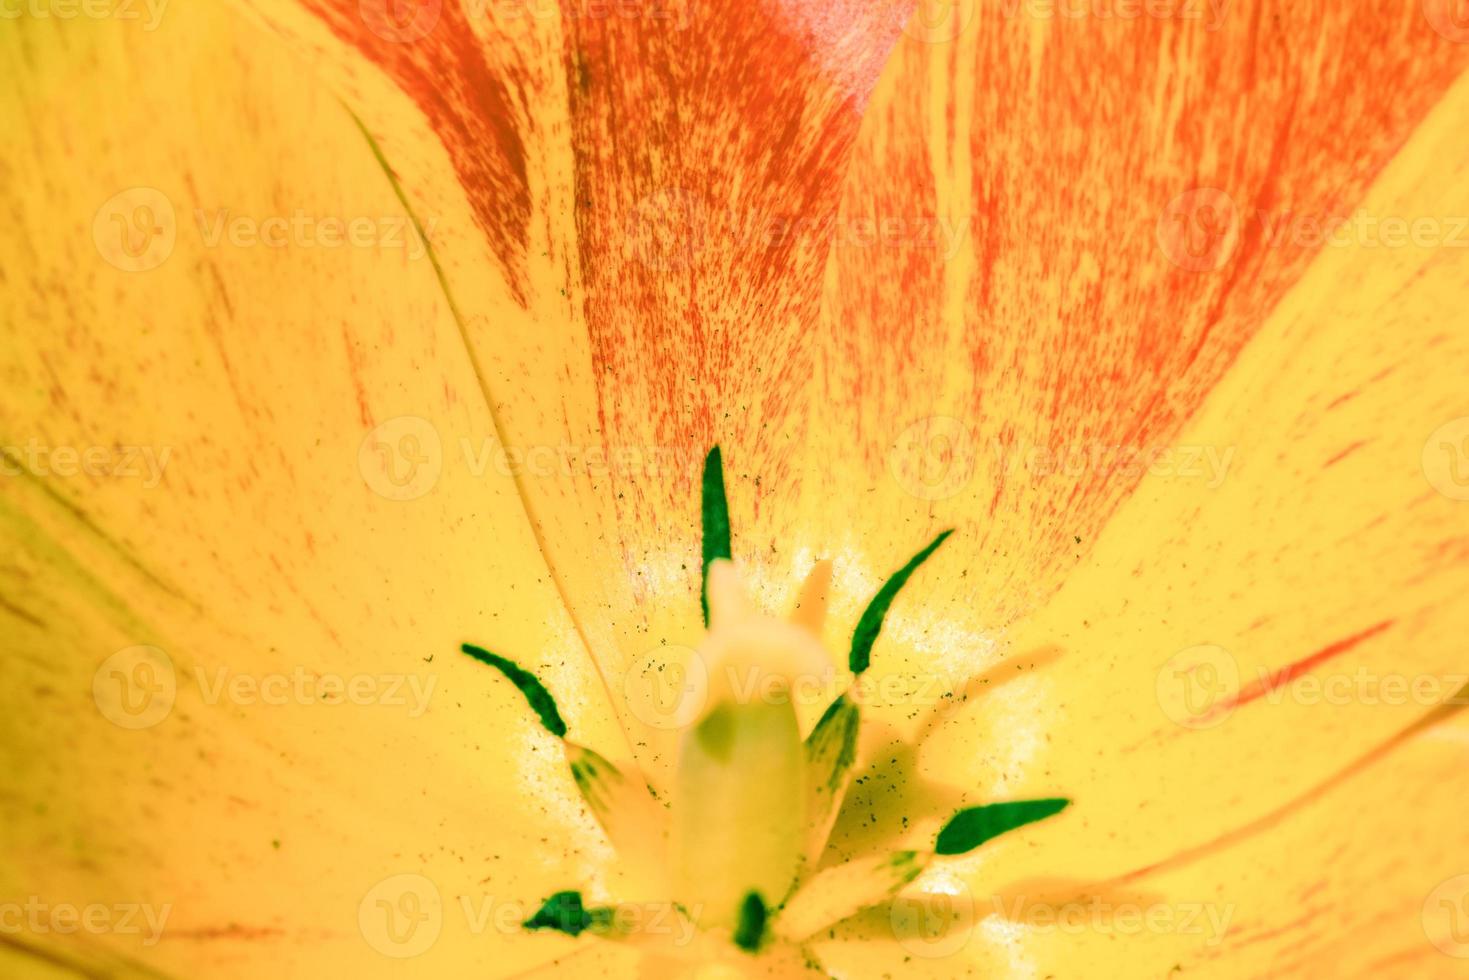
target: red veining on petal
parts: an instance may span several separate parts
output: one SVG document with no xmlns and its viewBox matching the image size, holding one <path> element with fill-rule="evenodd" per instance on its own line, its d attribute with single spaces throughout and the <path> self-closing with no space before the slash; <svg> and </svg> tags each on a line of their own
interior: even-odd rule
<svg viewBox="0 0 1469 980">
<path fill-rule="evenodd" d="M 813 339 L 839 189 L 867 96 L 901 27 L 901 7 L 881 0 L 846 0 L 833 6 L 790 0 L 758 0 L 746 4 L 689 6 L 686 23 L 673 30 L 643 18 L 568 18 L 565 74 L 570 95 L 581 307 L 592 344 L 601 431 L 625 445 L 706 446 L 720 440 L 745 446 L 739 466 L 759 465 L 762 486 L 791 485 L 781 459 L 763 457 L 755 447 L 776 444 L 779 431 L 768 423 L 801 418 L 813 368 Z M 687 497 L 686 485 L 632 489 L 614 502 L 618 528 L 655 526 Z"/>
<path fill-rule="evenodd" d="M 1411 975 L 1400 971 L 1402 966 L 1410 961 L 1433 957 L 1437 963 L 1437 957 L 1441 955 L 1440 951 L 1429 945 L 1420 942 L 1379 959 L 1367 966 L 1367 974 L 1373 976 L 1400 975 Z"/>
<path fill-rule="evenodd" d="M 1342 449 L 1331 457 L 1323 464 L 1323 468 L 1328 468 L 1343 460 L 1356 451 L 1369 444 L 1370 440 L 1357 440 Z"/>
<path fill-rule="evenodd" d="M 963 513 L 978 550 L 1025 562 L 1024 574 L 1002 561 L 970 582 L 985 623 L 1009 623 L 1056 587 L 1078 558 L 1073 536 L 1092 541 L 1147 468 L 1089 464 L 1061 474 L 1027 466 L 1025 455 L 1102 447 L 1137 454 L 1166 449 L 1322 247 L 1322 238 L 1294 235 L 1290 221 L 1348 216 L 1360 206 L 1366 190 L 1469 62 L 1469 46 L 1444 43 L 1417 13 L 1379 3 L 1350 8 L 1316 4 L 1276 7 L 1232 3 L 1215 26 L 1178 18 L 1141 18 L 1127 23 L 978 11 L 960 44 L 901 43 L 853 155 L 841 215 L 937 220 L 948 195 L 973 265 L 913 244 L 839 250 L 823 338 L 833 361 L 824 392 L 840 413 L 860 420 L 859 448 L 871 473 L 882 472 L 895 436 L 916 420 L 938 414 L 962 421 L 975 445 L 976 473 L 962 493 L 943 503 Z M 1194 191 L 1203 204 L 1233 207 L 1239 231 L 1214 267 L 1187 267 L 1188 256 L 1167 254 L 1157 232 L 1170 200 Z M 1301 62 L 1298 40 L 1332 38 L 1320 63 Z M 941 315 L 962 287 L 961 328 Z M 966 364 L 968 377 L 943 387 L 954 362 Z"/>
<path fill-rule="evenodd" d="M 188 929 L 169 928 L 167 935 L 172 939 L 183 940 L 216 940 L 220 939 L 241 940 L 258 940 L 285 936 L 284 930 L 278 927 L 246 926 L 234 923 L 224 926 L 207 927 Z"/>
<path fill-rule="evenodd" d="M 525 264 L 531 207 L 525 150 L 519 128 L 528 124 L 515 92 L 527 83 L 528 75 L 512 61 L 492 65 L 489 51 L 480 44 L 458 0 L 420 5 L 420 12 L 433 11 L 432 27 L 419 37 L 411 22 L 394 24 L 388 11 L 394 3 L 374 5 L 356 0 L 303 0 L 306 7 L 322 19 L 342 41 L 351 45 L 376 64 L 415 101 L 446 150 L 479 227 L 501 264 L 512 292 L 523 303 L 527 286 Z M 511 57 L 514 50 L 507 46 L 495 54 Z M 401 181 L 412 181 L 412 174 L 397 174 Z M 369 25 L 371 15 L 384 21 Z"/>
<path fill-rule="evenodd" d="M 1390 619 L 1378 623 L 1358 633 L 1332 643 L 1306 657 L 1285 666 L 1244 686 L 1233 698 L 1220 701 L 1211 711 L 1210 715 L 1220 714 L 1249 703 L 1344 653 L 1366 640 L 1383 632 L 1392 626 L 1394 621 Z"/>
<path fill-rule="evenodd" d="M 1152 874 L 1184 866 L 1228 849 L 1233 846 L 1277 827 L 1284 821 L 1310 807 L 1341 785 L 1376 764 L 1419 735 L 1452 718 L 1469 703 L 1465 701 L 1451 700 L 1440 705 L 1351 761 L 1309 789 L 1261 816 L 1204 842 L 1147 865 L 1100 883 L 1095 887 L 1104 888 L 1133 883 Z"/>
</svg>

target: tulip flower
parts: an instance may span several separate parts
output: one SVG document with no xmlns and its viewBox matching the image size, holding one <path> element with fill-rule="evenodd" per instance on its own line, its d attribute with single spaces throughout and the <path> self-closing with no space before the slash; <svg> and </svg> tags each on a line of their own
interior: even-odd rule
<svg viewBox="0 0 1469 980">
<path fill-rule="evenodd" d="M 1072 977 L 1457 977 L 1469 955 L 1469 827 L 1462 818 L 1469 676 L 1469 336 L 1461 299 L 1469 273 L 1469 35 L 1452 4 L 1129 3 L 608 0 L 243 0 L 219 5 L 25 0 L 4 9 L 5 124 L 0 431 L 0 622 L 5 625 L 0 970 L 6 976 Z"/>
</svg>

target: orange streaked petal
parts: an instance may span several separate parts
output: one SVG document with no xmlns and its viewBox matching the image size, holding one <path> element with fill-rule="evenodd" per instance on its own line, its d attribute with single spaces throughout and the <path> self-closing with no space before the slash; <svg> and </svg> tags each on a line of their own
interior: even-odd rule
<svg viewBox="0 0 1469 980">
<path fill-rule="evenodd" d="M 1454 328 L 1469 270 L 1469 254 L 1458 248 L 1363 245 L 1325 250 L 1240 356 L 1180 437 L 1180 444 L 1229 451 L 1228 469 L 1214 487 L 1178 469 L 1147 474 L 1052 601 L 1009 635 L 1014 654 L 1055 645 L 1060 654 L 969 705 L 928 746 L 929 773 L 980 794 L 1062 787 L 1088 821 L 1088 831 L 1055 841 L 1055 828 L 1037 827 L 1035 851 L 1007 856 L 1006 874 L 1061 873 L 1106 879 L 1146 868 L 1217 841 L 1282 807 L 1304 805 L 1339 773 L 1354 771 L 1463 687 L 1469 670 L 1456 637 L 1468 630 L 1469 518 L 1453 482 L 1454 444 L 1438 434 L 1462 422 L 1469 334 Z M 1467 159 L 1458 133 L 1469 104 L 1469 84 L 1460 82 L 1362 201 L 1371 214 L 1424 216 L 1445 226 L 1469 211 L 1469 192 L 1425 179 L 1446 161 Z"/>
<path fill-rule="evenodd" d="M 811 405 L 809 465 L 790 479 L 807 489 L 799 520 L 803 544 L 832 553 L 850 541 L 873 566 L 950 524 L 975 559 L 953 588 L 960 614 L 975 631 L 997 631 L 1039 606 L 1085 556 L 1138 477 L 1085 458 L 1095 446 L 1139 455 L 1170 444 L 1323 246 L 1292 223 L 1354 214 L 1368 188 L 1469 62 L 1469 46 L 1447 42 L 1415 4 L 1174 4 L 1174 16 L 1086 16 L 1124 6 L 998 2 L 956 4 L 962 33 L 901 41 L 867 112 L 848 174 L 825 295 L 819 389 Z M 864 494 L 858 510 L 829 506 L 833 486 Z M 1215 212 L 1237 214 L 1237 226 L 1214 228 Z"/>
</svg>

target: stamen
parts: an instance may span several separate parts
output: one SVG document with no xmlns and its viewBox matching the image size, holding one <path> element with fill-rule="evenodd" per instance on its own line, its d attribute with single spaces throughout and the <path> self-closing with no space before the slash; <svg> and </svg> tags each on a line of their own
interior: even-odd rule
<svg viewBox="0 0 1469 980">
<path fill-rule="evenodd" d="M 855 760 L 860 722 L 860 708 L 844 694 L 829 707 L 808 737 L 805 744 L 807 767 L 807 831 L 802 865 L 808 869 L 816 865 L 829 837 L 850 782 L 852 766 Z"/>
<path fill-rule="evenodd" d="M 589 910 L 585 907 L 580 892 L 569 890 L 556 893 L 548 898 L 534 915 L 523 923 L 524 928 L 531 930 L 550 929 L 574 937 L 591 928 L 600 917 L 593 914 L 598 910 Z"/>
<path fill-rule="evenodd" d="M 540 719 L 547 731 L 559 738 L 565 737 L 567 728 L 559 713 L 555 700 L 536 676 L 508 659 L 468 643 L 463 643 L 461 647 L 462 652 L 497 669 L 516 685 Z"/>
<path fill-rule="evenodd" d="M 752 891 L 747 894 L 741 907 L 740 918 L 732 938 L 736 945 L 748 952 L 757 951 L 764 937 L 768 915 L 767 906 L 758 892 Z"/>
<path fill-rule="evenodd" d="M 799 942 L 834 924 L 888 899 L 921 873 L 932 855 L 909 850 L 862 858 L 824 869 L 812 878 L 786 903 L 776 923 L 776 930 L 782 937 Z"/>
<path fill-rule="evenodd" d="M 832 576 L 831 561 L 815 562 L 787 620 L 772 618 L 750 601 L 731 558 L 730 525 L 720 450 L 716 445 L 706 458 L 702 484 L 702 609 L 707 632 L 697 654 L 708 674 L 703 713 L 682 737 L 669 812 L 634 765 L 626 773 L 591 749 L 566 740 L 567 727 L 551 694 L 533 674 L 506 658 L 466 642 L 462 652 L 499 670 L 520 691 L 546 730 L 561 740 L 575 783 L 625 865 L 613 893 L 636 903 L 588 908 L 578 891 L 561 891 L 548 898 L 524 926 L 633 944 L 657 959 L 699 963 L 699 970 L 743 970 L 751 963 L 810 971 L 802 941 L 833 923 L 888 899 L 941 856 L 967 853 L 992 838 L 1063 811 L 1071 801 L 1059 798 L 1004 802 L 961 809 L 940 830 L 932 850 L 900 850 L 815 871 L 852 779 L 862 711 L 850 692 L 835 698 L 803 742 L 795 701 L 803 681 L 818 680 L 819 700 L 802 691 L 800 708 L 814 711 L 833 694 L 837 670 L 821 643 Z M 848 662 L 854 676 L 866 670 L 889 608 L 907 581 L 952 533 L 945 530 L 889 578 L 867 606 L 854 630 Z M 659 911 L 678 928 L 641 928 L 642 907 Z M 752 962 L 730 947 L 741 950 L 759 956 Z"/>
<path fill-rule="evenodd" d="M 706 456 L 702 482 L 702 559 L 703 579 L 701 602 L 705 625 L 709 625 L 710 619 L 708 592 L 708 579 L 710 563 L 718 559 L 728 559 L 732 557 L 730 524 L 720 449 L 716 444 Z"/>
<path fill-rule="evenodd" d="M 789 618 L 792 623 L 805 629 L 813 635 L 819 637 L 824 627 L 828 605 L 828 595 L 832 579 L 833 565 L 830 560 L 821 560 L 814 565 L 800 589 L 795 607 Z"/>
<path fill-rule="evenodd" d="M 935 852 L 940 855 L 954 855 L 966 853 L 993 838 L 1027 824 L 1047 818 L 1064 810 L 1071 802 L 1067 798 L 1044 798 L 1035 800 L 1004 802 L 968 808 L 956 813 L 940 832 L 935 843 Z"/>
<path fill-rule="evenodd" d="M 854 633 L 849 658 L 849 667 L 852 673 L 859 675 L 870 666 L 871 650 L 881 630 L 886 613 L 899 592 L 914 572 L 952 533 L 951 529 L 941 533 L 888 580 L 871 601 L 861 617 Z"/>
<path fill-rule="evenodd" d="M 791 702 L 765 703 L 758 699 L 746 704 L 725 700 L 684 736 L 674 786 L 672 851 L 675 897 L 703 927 L 735 927 L 745 898 L 752 891 L 783 897 L 796 877 L 804 844 L 804 752 Z"/>
</svg>

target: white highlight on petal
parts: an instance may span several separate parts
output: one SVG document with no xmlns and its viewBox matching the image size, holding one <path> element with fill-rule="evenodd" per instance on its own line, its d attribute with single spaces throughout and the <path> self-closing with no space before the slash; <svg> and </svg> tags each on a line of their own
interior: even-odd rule
<svg viewBox="0 0 1469 980">
<path fill-rule="evenodd" d="M 980 938 L 992 948 L 1005 954 L 1007 965 L 1003 975 L 1021 980 L 1034 980 L 1037 976 L 1037 970 L 1027 955 L 1025 948 L 1025 941 L 1030 927 L 1022 923 L 1010 921 L 1002 916 L 990 914 L 980 919 L 975 926 Z"/>
</svg>

